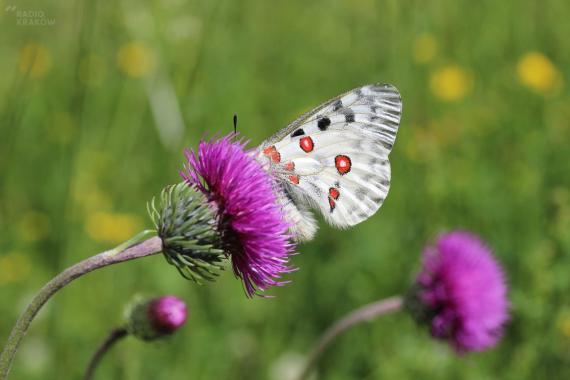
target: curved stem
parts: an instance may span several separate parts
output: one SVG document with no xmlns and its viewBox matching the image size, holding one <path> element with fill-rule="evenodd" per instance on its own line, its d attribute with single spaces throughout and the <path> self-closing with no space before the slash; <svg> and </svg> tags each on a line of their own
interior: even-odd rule
<svg viewBox="0 0 570 380">
<path fill-rule="evenodd" d="M 4 380 L 7 378 L 11 364 L 21 341 L 25 335 L 33 319 L 45 303 L 59 290 L 72 281 L 81 276 L 99 268 L 131 260 L 156 254 L 162 251 L 162 243 L 160 238 L 155 236 L 142 242 L 119 251 L 115 249 L 98 254 L 82 261 L 66 269 L 50 281 L 37 293 L 21 315 L 13 328 L 2 353 L 0 356 L 0 380 Z M 152 231 L 144 231 L 129 241 L 132 245 L 136 242 L 140 242 L 143 237 L 147 237 Z"/>
<path fill-rule="evenodd" d="M 128 335 L 127 329 L 123 327 L 112 330 L 111 332 L 100 347 L 98 349 L 93 356 L 90 362 L 83 379 L 86 380 L 91 380 L 96 369 L 103 356 L 112 348 L 114 344 L 120 340 Z"/>
<path fill-rule="evenodd" d="M 330 327 L 325 332 L 319 339 L 311 352 L 303 370 L 298 380 L 306 380 L 320 357 L 325 351 L 333 340 L 347 330 L 356 325 L 362 322 L 367 321 L 379 316 L 395 312 L 401 309 L 403 304 L 403 298 L 396 296 L 372 303 L 351 312 L 336 322 Z"/>
</svg>

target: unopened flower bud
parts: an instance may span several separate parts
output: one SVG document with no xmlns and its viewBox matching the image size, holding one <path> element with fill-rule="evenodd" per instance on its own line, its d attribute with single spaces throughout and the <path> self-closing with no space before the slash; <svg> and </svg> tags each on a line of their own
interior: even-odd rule
<svg viewBox="0 0 570 380">
<path fill-rule="evenodd" d="M 157 298 L 143 300 L 134 303 L 127 312 L 127 330 L 134 336 L 145 341 L 154 340 L 171 334 L 184 325 L 186 321 L 188 312 L 184 301 L 174 296 L 165 296 Z"/>
</svg>

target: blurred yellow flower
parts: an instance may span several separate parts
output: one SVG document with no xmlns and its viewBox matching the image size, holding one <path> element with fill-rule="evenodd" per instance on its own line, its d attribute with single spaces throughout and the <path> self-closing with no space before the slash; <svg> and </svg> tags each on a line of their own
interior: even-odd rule
<svg viewBox="0 0 570 380">
<path fill-rule="evenodd" d="M 80 81 L 87 85 L 94 86 L 101 84 L 104 79 L 106 75 L 106 64 L 104 60 L 99 56 L 93 53 L 91 53 L 81 59 L 79 63 L 79 70 L 78 75 Z"/>
<path fill-rule="evenodd" d="M 415 38 L 412 51 L 414 60 L 419 63 L 425 64 L 431 62 L 435 57 L 438 51 L 438 46 L 437 42 L 432 34 L 424 33 L 419 35 Z"/>
<path fill-rule="evenodd" d="M 570 339 L 570 315 L 567 315 L 564 319 L 563 317 L 560 323 L 560 328 L 563 335 L 568 339 Z"/>
<path fill-rule="evenodd" d="M 106 209 L 110 209 L 112 205 L 112 201 L 109 196 L 94 185 L 90 188 L 88 183 L 92 181 L 86 181 L 86 183 L 82 183 L 78 181 L 78 182 L 74 184 L 72 191 L 72 196 L 74 200 L 81 208 L 85 212 L 92 212 Z"/>
<path fill-rule="evenodd" d="M 54 142 L 62 145 L 66 145 L 71 142 L 76 132 L 76 124 L 71 114 L 67 112 L 57 111 L 51 115 L 51 122 L 48 127 L 47 133 L 50 140 Z"/>
<path fill-rule="evenodd" d="M 20 49 L 18 66 L 20 71 L 21 72 L 34 78 L 39 78 L 44 76 L 52 68 L 52 58 L 50 53 L 46 48 L 39 44 L 31 42 L 27 44 Z"/>
<path fill-rule="evenodd" d="M 0 257 L 0 285 L 25 280 L 29 275 L 31 271 L 31 263 L 26 255 L 16 252 L 11 252 Z"/>
<path fill-rule="evenodd" d="M 438 141 L 437 130 L 437 125 L 431 121 L 428 126 L 413 125 L 408 129 L 411 134 L 411 138 L 407 139 L 407 144 L 405 147 L 405 154 L 410 160 L 418 162 L 426 162 L 431 161 L 437 157 L 440 153 L 440 142 Z"/>
<path fill-rule="evenodd" d="M 154 68 L 154 56 L 150 48 L 142 42 L 131 42 L 122 46 L 119 50 L 117 57 L 117 62 L 120 69 L 126 74 L 133 77 L 141 77 L 149 73 Z"/>
<path fill-rule="evenodd" d="M 566 207 L 564 206 L 570 205 L 570 192 L 567 188 L 563 187 L 556 187 L 552 189 L 551 194 L 551 198 L 554 204 L 559 208 Z"/>
<path fill-rule="evenodd" d="M 133 215 L 116 213 L 100 212 L 95 212 L 89 215 L 88 215 L 86 228 L 87 232 L 91 238 L 97 241 L 108 243 L 119 243 L 128 239 L 137 233 L 141 225 L 139 218 Z"/>
<path fill-rule="evenodd" d="M 550 94 L 560 90 L 562 83 L 562 79 L 560 73 L 553 63 L 545 56 L 538 52 L 530 52 L 523 56 L 519 61 L 517 67 L 517 72 L 520 82 L 530 88 L 542 94 Z"/>
<path fill-rule="evenodd" d="M 74 202 L 78 207 L 76 210 L 82 213 L 90 213 L 112 209 L 113 200 L 111 194 L 105 192 L 101 190 L 100 181 L 106 174 L 112 164 L 111 158 L 106 152 L 84 149 L 76 160 L 81 163 L 81 169 L 74 173 L 71 188 L 71 196 Z"/>
<path fill-rule="evenodd" d="M 20 237 L 25 241 L 32 242 L 40 240 L 46 237 L 49 232 L 50 228 L 50 222 L 48 216 L 42 213 L 34 211 L 28 211 L 23 213 L 21 218 L 18 224 L 18 229 Z"/>
<path fill-rule="evenodd" d="M 471 90 L 473 86 L 473 79 L 471 74 L 466 70 L 457 65 L 447 65 L 433 72 L 430 78 L 430 87 L 433 94 L 442 100 L 447 101 L 456 101 L 465 97 Z"/>
</svg>

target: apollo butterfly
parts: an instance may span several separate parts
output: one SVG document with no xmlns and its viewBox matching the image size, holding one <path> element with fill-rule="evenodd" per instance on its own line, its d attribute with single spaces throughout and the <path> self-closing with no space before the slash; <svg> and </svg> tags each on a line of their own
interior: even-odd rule
<svg viewBox="0 0 570 380">
<path fill-rule="evenodd" d="M 291 234 L 299 241 L 311 240 L 318 228 L 310 209 L 315 208 L 323 214 L 327 222 L 336 227 L 345 228 L 358 224 L 373 215 L 383 203 L 389 191 L 391 174 L 388 156 L 394 144 L 401 117 L 402 105 L 400 94 L 394 86 L 382 84 L 373 84 L 354 89 L 328 101 L 298 118 L 261 145 L 257 159 L 276 178 L 276 192 L 287 219 L 291 224 Z"/>
</svg>

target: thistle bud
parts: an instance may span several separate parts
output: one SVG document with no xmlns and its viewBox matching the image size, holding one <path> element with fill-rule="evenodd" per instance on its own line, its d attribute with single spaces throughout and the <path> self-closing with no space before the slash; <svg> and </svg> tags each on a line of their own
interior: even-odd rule
<svg viewBox="0 0 570 380">
<path fill-rule="evenodd" d="M 127 311 L 127 329 L 129 333 L 142 340 L 148 341 L 157 339 L 171 334 L 185 324 L 188 312 L 185 303 L 177 297 L 171 296 L 164 296 L 159 298 L 140 300 L 135 302 Z"/>
</svg>

